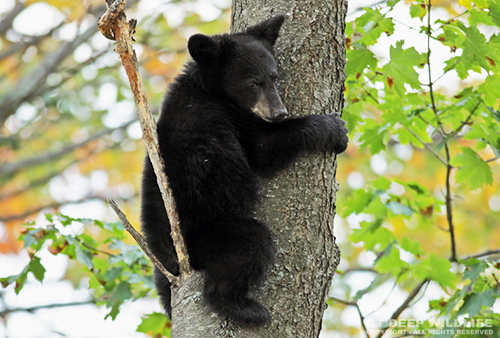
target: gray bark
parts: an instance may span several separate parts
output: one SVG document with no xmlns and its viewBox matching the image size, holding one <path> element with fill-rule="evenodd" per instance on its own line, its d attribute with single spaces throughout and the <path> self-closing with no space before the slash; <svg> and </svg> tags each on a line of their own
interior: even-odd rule
<svg viewBox="0 0 500 338">
<path fill-rule="evenodd" d="M 255 329 L 243 329 L 206 311 L 201 295 L 202 281 L 200 274 L 192 274 L 180 288 L 173 290 L 173 322 L 172 337 L 177 338 L 195 337 L 234 338 L 260 337 L 265 338 L 318 337 L 322 324 L 322 318 L 332 278 L 340 259 L 340 253 L 336 245 L 333 230 L 337 184 L 335 180 L 336 157 L 325 154 L 319 154 L 300 159 L 288 170 L 275 179 L 263 183 L 263 198 L 256 217 L 267 222 L 275 235 L 277 247 L 276 264 L 268 276 L 264 286 L 257 291 L 259 298 L 270 311 L 272 320 L 269 326 Z M 346 0 L 233 0 L 232 31 L 242 31 L 247 27 L 279 13 L 284 13 L 286 17 L 276 49 L 281 78 L 280 82 L 281 96 L 292 116 L 329 113 L 342 110 L 345 73 L 345 17 L 347 5 Z"/>
</svg>

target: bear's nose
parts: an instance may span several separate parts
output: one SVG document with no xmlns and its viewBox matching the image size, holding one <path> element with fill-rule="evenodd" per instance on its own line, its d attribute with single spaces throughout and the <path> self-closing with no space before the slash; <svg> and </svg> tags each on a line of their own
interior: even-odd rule
<svg viewBox="0 0 500 338">
<path fill-rule="evenodd" d="M 285 118 L 288 114 L 288 112 L 286 108 L 282 108 L 275 110 L 272 112 L 272 116 L 274 120 L 281 120 Z"/>
</svg>

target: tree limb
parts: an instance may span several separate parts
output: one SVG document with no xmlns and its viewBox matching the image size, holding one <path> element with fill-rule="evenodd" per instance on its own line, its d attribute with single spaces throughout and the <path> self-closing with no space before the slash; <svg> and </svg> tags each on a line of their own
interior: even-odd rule
<svg viewBox="0 0 500 338">
<path fill-rule="evenodd" d="M 168 179 L 164 172 L 164 164 L 160 154 L 155 120 L 152 116 L 148 103 L 142 79 L 139 72 L 139 64 L 134 50 L 132 44 L 132 35 L 135 31 L 136 20 L 134 18 L 127 23 L 125 13 L 122 11 L 127 0 L 108 0 L 108 11 L 99 19 L 98 24 L 99 29 L 105 37 L 113 39 L 117 42 L 115 49 L 119 56 L 127 74 L 133 94 L 139 118 L 143 132 L 143 138 L 158 181 L 159 188 L 161 192 L 171 227 L 171 233 L 180 267 L 180 280 L 183 281 L 191 271 L 186 248 L 180 230 L 178 217 L 175 203 Z M 170 280 L 171 276 L 165 275 Z"/>
<path fill-rule="evenodd" d="M 426 143 L 412 130 L 408 127 L 407 126 L 407 130 L 429 151 L 438 159 L 444 164 L 449 167 L 449 163 L 444 159 L 430 146 Z"/>
<path fill-rule="evenodd" d="M 445 194 L 446 213 L 447 221 L 449 226 L 449 230 L 451 245 L 451 253 L 450 262 L 457 262 L 457 256 L 456 243 L 453 219 L 453 199 L 451 193 L 451 182 L 450 184 L 452 166 L 449 163 L 451 158 L 448 144 L 446 141 L 445 146 L 447 164 L 446 179 L 446 196 Z"/>
<path fill-rule="evenodd" d="M 32 215 L 40 212 L 45 209 L 57 209 L 64 205 L 84 203 L 84 202 L 92 200 L 103 200 L 107 201 L 108 198 L 101 196 L 91 195 L 93 196 L 87 196 L 83 198 L 77 200 L 60 202 L 54 202 L 46 205 L 42 205 L 36 206 L 26 210 L 21 213 L 3 217 L 0 215 L 0 222 L 8 222 L 27 218 Z"/>
<path fill-rule="evenodd" d="M 21 12 L 22 12 L 25 7 L 23 3 L 18 0 L 17 0 L 14 7 L 11 12 L 10 12 L 2 18 L 1 17 L 0 24 L 0 35 L 4 35 L 12 26 L 12 24 L 17 15 Z"/>
<path fill-rule="evenodd" d="M 462 130 L 464 126 L 470 123 L 470 120 L 473 115 L 479 106 L 481 102 L 479 99 L 478 102 L 476 105 L 471 111 L 465 121 L 463 121 L 461 125 L 449 134 L 450 137 L 454 137 L 455 136 Z"/>
<path fill-rule="evenodd" d="M 0 201 L 15 197 L 31 189 L 45 184 L 49 182 L 53 178 L 61 174 L 65 170 L 69 167 L 83 159 L 79 159 L 73 160 L 68 163 L 62 168 L 56 171 L 51 172 L 43 176 L 31 181 L 26 185 L 19 188 L 15 190 L 3 192 L 0 192 Z M 87 156 L 90 154 L 86 154 Z"/>
<path fill-rule="evenodd" d="M 133 123 L 137 121 L 135 119 L 126 123 L 119 127 L 115 128 L 105 128 L 91 135 L 85 140 L 81 142 L 67 145 L 59 150 L 54 152 L 50 152 L 34 157 L 22 160 L 12 163 L 3 163 L 0 167 L 0 175 L 12 175 L 16 173 L 20 170 L 24 170 L 28 167 L 49 161 L 57 159 L 79 148 L 84 146 L 93 141 L 116 130 L 122 129 L 127 127 Z"/>
<path fill-rule="evenodd" d="M 0 52 L 0 61 L 24 49 L 26 49 L 30 46 L 37 45 L 44 39 L 51 36 L 54 32 L 62 26 L 66 22 L 62 22 L 59 26 L 55 27 L 45 34 L 44 35 L 36 36 L 25 37 L 18 42 L 12 44 L 7 48 Z"/>
<path fill-rule="evenodd" d="M 468 256 L 467 256 L 461 259 L 463 260 L 467 260 L 471 258 L 479 258 L 487 256 L 500 254 L 500 249 L 496 249 L 498 250 L 488 250 L 484 252 Z"/>
<path fill-rule="evenodd" d="M 42 305 L 24 308 L 8 308 L 0 312 L 0 318 L 5 318 L 5 316 L 11 313 L 20 311 L 27 312 L 33 312 L 40 309 L 44 309 L 61 307 L 78 306 L 83 305 L 96 304 L 97 303 L 93 300 L 88 300 L 90 301 L 75 302 L 67 303 L 59 303 Z"/>
<path fill-rule="evenodd" d="M 46 79 L 49 74 L 55 72 L 56 68 L 60 65 L 65 58 L 72 54 L 75 49 L 84 42 L 86 41 L 97 32 L 96 28 L 92 26 L 82 34 L 77 37 L 73 41 L 65 43 L 61 48 L 54 52 L 47 55 L 38 67 L 37 67 L 18 82 L 18 86 L 4 96 L 6 99 L 0 107 L 0 126 L 4 124 L 8 117 L 14 113 L 22 102 L 32 95 L 40 90 L 42 84 Z"/>
<path fill-rule="evenodd" d="M 176 276 L 169 272 L 150 250 L 144 238 L 140 233 L 136 231 L 134 227 L 131 225 L 126 216 L 119 208 L 115 201 L 111 199 L 107 199 L 110 205 L 118 216 L 122 222 L 126 230 L 128 231 L 157 268 L 166 276 L 173 285 L 178 285 L 179 281 L 179 277 Z"/>
<path fill-rule="evenodd" d="M 97 27 L 92 26 L 79 35 L 72 41 L 65 43 L 55 51 L 46 55 L 41 64 L 28 74 L 18 81 L 18 85 L 4 96 L 4 101 L 0 106 L 0 126 L 2 126 L 10 115 L 14 114 L 21 103 L 40 92 L 43 88 L 43 84 L 49 74 L 55 72 L 62 63 L 62 61 L 72 54 L 76 48 L 89 39 L 97 32 Z M 130 5 L 139 1 L 137 0 L 130 0 Z"/>
<path fill-rule="evenodd" d="M 329 297 L 329 299 L 344 305 L 347 306 L 354 306 L 356 309 L 360 318 L 360 321 L 363 329 L 367 338 L 370 338 L 370 336 L 367 328 L 364 321 L 364 316 L 363 316 L 360 308 L 357 302 L 351 302 L 347 301 L 334 297 Z"/>
<path fill-rule="evenodd" d="M 389 321 L 398 319 L 401 314 L 409 305 L 412 300 L 416 297 L 423 286 L 429 282 L 429 281 L 430 280 L 426 279 L 420 283 L 413 289 L 405 300 L 400 306 L 392 315 Z M 380 331 L 376 338 L 381 338 L 385 333 L 390 326 L 386 325 L 380 329 Z"/>
</svg>

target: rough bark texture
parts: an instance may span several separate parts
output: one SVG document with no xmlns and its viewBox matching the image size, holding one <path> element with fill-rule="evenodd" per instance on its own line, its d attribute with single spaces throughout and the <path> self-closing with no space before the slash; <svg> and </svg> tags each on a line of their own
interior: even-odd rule
<svg viewBox="0 0 500 338">
<path fill-rule="evenodd" d="M 301 159 L 279 177 L 263 184 L 263 196 L 257 217 L 268 222 L 275 236 L 278 252 L 275 266 L 268 276 L 265 285 L 259 289 L 259 297 L 270 311 L 273 320 L 267 327 L 244 330 L 227 321 L 207 312 L 201 298 L 202 279 L 199 274 L 191 274 L 183 285 L 173 291 L 173 325 L 172 336 L 176 338 L 196 337 L 231 338 L 263 337 L 267 338 L 318 337 L 322 324 L 322 318 L 331 281 L 340 258 L 333 231 L 337 185 L 335 179 L 336 161 L 334 156 L 323 154 Z M 281 78 L 280 82 L 281 96 L 291 115 L 323 114 L 342 110 L 343 98 L 345 59 L 345 17 L 347 4 L 346 0 L 233 0 L 233 31 L 241 31 L 249 26 L 278 13 L 283 13 L 287 16 L 276 49 Z"/>
</svg>

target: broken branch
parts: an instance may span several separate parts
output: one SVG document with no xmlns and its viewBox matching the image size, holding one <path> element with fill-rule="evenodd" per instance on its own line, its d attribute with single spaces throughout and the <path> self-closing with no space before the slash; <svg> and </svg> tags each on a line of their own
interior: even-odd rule
<svg viewBox="0 0 500 338">
<path fill-rule="evenodd" d="M 99 19 L 98 26 L 104 36 L 116 40 L 116 45 L 115 50 L 124 66 L 134 97 L 136 107 L 143 133 L 143 141 L 144 141 L 157 178 L 158 183 L 164 202 L 171 228 L 171 234 L 176 251 L 180 267 L 180 279 L 184 280 L 191 270 L 189 263 L 187 252 L 180 230 L 178 217 L 175 203 L 168 179 L 164 172 L 164 164 L 160 154 L 156 127 L 156 123 L 151 113 L 145 91 L 142 79 L 139 72 L 139 63 L 132 45 L 132 35 L 135 31 L 136 19 L 126 22 L 126 16 L 123 9 L 127 0 L 115 0 L 110 4 L 111 0 L 107 0 L 108 8 L 107 12 Z"/>
</svg>

